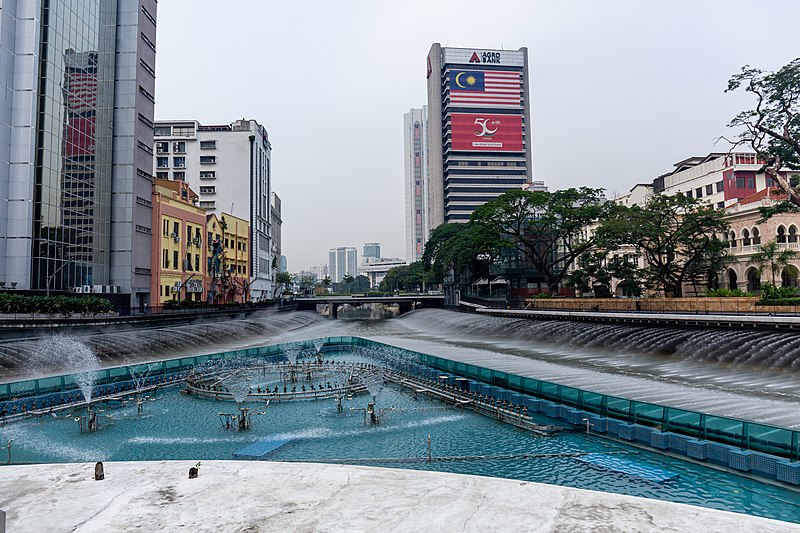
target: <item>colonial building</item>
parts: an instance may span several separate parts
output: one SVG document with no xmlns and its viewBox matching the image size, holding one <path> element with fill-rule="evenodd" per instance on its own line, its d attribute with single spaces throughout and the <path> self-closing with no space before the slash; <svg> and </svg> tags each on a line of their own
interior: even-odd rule
<svg viewBox="0 0 800 533">
<path fill-rule="evenodd" d="M 245 303 L 251 301 L 251 287 L 252 279 L 249 272 L 249 252 L 251 248 L 249 223 L 242 218 L 236 217 L 228 213 L 222 213 L 219 217 L 213 213 L 207 215 L 206 221 L 208 264 L 208 301 L 215 304 L 234 303 Z"/>
<path fill-rule="evenodd" d="M 187 300 L 201 302 L 205 301 L 206 279 L 206 248 L 202 245 L 205 237 L 206 211 L 198 206 L 198 197 L 185 182 L 156 179 L 154 183 L 152 227 L 156 229 L 153 241 L 152 283 L 150 290 L 153 300 L 153 305 L 165 305 L 168 301 Z"/>
</svg>

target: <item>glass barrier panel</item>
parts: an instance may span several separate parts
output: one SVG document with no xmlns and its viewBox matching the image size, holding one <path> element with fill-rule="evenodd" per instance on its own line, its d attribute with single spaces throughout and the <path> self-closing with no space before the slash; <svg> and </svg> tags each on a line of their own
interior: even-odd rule
<svg viewBox="0 0 800 533">
<path fill-rule="evenodd" d="M 792 447 L 793 431 L 754 423 L 748 423 L 746 441 L 749 449 L 774 454 L 789 455 L 792 451 Z"/>
<path fill-rule="evenodd" d="M 555 384 L 547 382 L 540 382 L 541 384 L 540 394 L 542 398 L 553 400 L 558 400 L 559 394 L 559 386 Z"/>
<path fill-rule="evenodd" d="M 604 395 L 592 392 L 584 391 L 583 396 L 583 407 L 588 411 L 598 413 L 602 413 L 603 401 Z"/>
<path fill-rule="evenodd" d="M 627 419 L 630 413 L 631 401 L 626 399 L 609 396 L 607 398 L 607 412 L 611 415 L 620 418 Z"/>
<path fill-rule="evenodd" d="M 640 423 L 644 425 L 655 426 L 659 426 L 660 428 L 664 415 L 664 409 L 663 407 L 643 402 L 633 402 L 633 408 L 636 423 Z"/>
<path fill-rule="evenodd" d="M 539 381 L 531 378 L 524 378 L 523 386 L 522 391 L 528 394 L 535 395 L 538 393 L 538 387 Z"/>
<path fill-rule="evenodd" d="M 741 447 L 742 441 L 744 423 L 743 422 L 716 416 L 707 415 L 705 418 L 705 437 L 724 442 Z"/>
<path fill-rule="evenodd" d="M 508 377 L 508 386 L 512 389 L 518 391 L 522 390 L 522 379 L 520 376 L 509 374 Z"/>
<path fill-rule="evenodd" d="M 561 386 L 561 402 L 567 405 L 572 406 L 578 406 L 579 390 L 574 388 L 565 386 Z"/>
<path fill-rule="evenodd" d="M 670 407 L 666 409 L 666 423 L 663 429 L 666 431 L 672 431 L 694 437 L 700 436 L 701 430 L 701 419 L 702 415 L 698 413 Z"/>
</svg>

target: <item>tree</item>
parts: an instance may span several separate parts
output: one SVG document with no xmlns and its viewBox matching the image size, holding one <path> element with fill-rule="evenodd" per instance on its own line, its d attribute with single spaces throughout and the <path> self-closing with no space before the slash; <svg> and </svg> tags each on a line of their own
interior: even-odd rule
<svg viewBox="0 0 800 533">
<path fill-rule="evenodd" d="M 275 281 L 278 285 L 284 287 L 282 288 L 286 288 L 293 283 L 293 276 L 288 272 L 280 272 L 276 274 Z"/>
<path fill-rule="evenodd" d="M 787 200 L 773 207 L 761 210 L 764 217 L 783 212 L 796 211 L 800 204 L 800 174 L 793 174 L 787 180 L 781 173 L 781 169 L 800 170 L 800 58 L 792 61 L 775 72 L 766 71 L 746 65 L 736 74 L 729 79 L 726 93 L 742 88 L 756 97 L 756 107 L 741 112 L 730 121 L 729 127 L 742 129 L 734 146 L 743 144 L 750 146 L 765 163 L 762 171 L 775 180 L 787 195 Z"/>
<path fill-rule="evenodd" d="M 612 275 L 607 266 L 608 251 L 591 250 L 586 252 L 577 258 L 577 262 L 578 268 L 574 270 L 567 276 L 565 285 L 574 288 L 581 293 L 594 292 L 595 297 L 609 297 L 611 293 L 610 287 L 612 279 Z"/>
<path fill-rule="evenodd" d="M 392 292 L 396 289 L 406 291 L 414 291 L 421 288 L 425 279 L 425 268 L 422 260 L 409 264 L 390 269 L 379 285 L 379 290 L 383 292 Z"/>
<path fill-rule="evenodd" d="M 432 283 L 442 283 L 445 270 L 451 268 L 449 253 L 444 253 L 443 248 L 449 249 L 446 245 L 451 239 L 466 229 L 467 225 L 459 223 L 445 223 L 436 227 L 431 233 L 425 245 L 424 251 L 421 260 L 426 271 L 430 272 L 430 279 Z"/>
<path fill-rule="evenodd" d="M 478 208 L 473 214 L 472 221 L 486 224 L 509 245 L 519 247 L 531 264 L 545 280 L 551 292 L 557 292 L 560 285 L 567 275 L 570 267 L 578 257 L 598 244 L 597 236 L 584 231 L 587 226 L 605 217 L 611 208 L 610 202 L 606 202 L 602 190 L 583 187 L 551 192 L 512 190 Z"/>
<path fill-rule="evenodd" d="M 776 287 L 776 272 L 784 269 L 797 254 L 795 250 L 779 248 L 778 241 L 774 239 L 766 243 L 756 247 L 756 253 L 754 253 L 748 263 L 758 265 L 760 273 L 765 267 L 769 267 L 771 275 L 772 286 Z"/>
<path fill-rule="evenodd" d="M 321 282 L 324 288 L 327 290 L 330 285 L 332 284 L 332 279 L 329 277 L 331 276 L 325 276 Z"/>
<path fill-rule="evenodd" d="M 649 286 L 664 291 L 665 295 L 680 297 L 683 293 L 683 283 L 691 281 L 690 276 L 702 265 L 707 264 L 709 257 L 724 247 L 724 242 L 715 235 L 725 235 L 729 225 L 724 221 L 724 211 L 713 209 L 698 201 L 680 194 L 674 195 L 656 195 L 650 198 L 644 206 L 621 207 L 615 210 L 613 217 L 598 230 L 601 239 L 633 245 L 644 256 L 647 265 L 643 273 Z"/>
</svg>

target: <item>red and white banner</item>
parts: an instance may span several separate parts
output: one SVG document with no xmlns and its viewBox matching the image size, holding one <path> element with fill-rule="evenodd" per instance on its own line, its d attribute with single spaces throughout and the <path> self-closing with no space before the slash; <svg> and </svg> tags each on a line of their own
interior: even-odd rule
<svg viewBox="0 0 800 533">
<path fill-rule="evenodd" d="M 450 86 L 450 105 L 465 107 L 484 107 L 517 108 L 521 107 L 521 77 L 519 72 L 493 71 L 480 71 L 476 73 L 469 71 L 451 70 L 450 75 L 452 79 Z M 473 80 L 475 76 L 479 77 L 480 85 L 472 87 L 466 80 Z"/>
<path fill-rule="evenodd" d="M 452 149 L 458 151 L 486 151 L 519 152 L 524 151 L 522 127 L 522 117 L 518 115 L 486 114 L 476 113 L 453 113 L 451 119 Z"/>
</svg>

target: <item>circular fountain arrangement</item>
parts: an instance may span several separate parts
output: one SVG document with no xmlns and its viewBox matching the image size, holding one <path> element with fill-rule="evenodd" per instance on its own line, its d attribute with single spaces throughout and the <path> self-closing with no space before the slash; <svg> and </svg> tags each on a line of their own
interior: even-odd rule
<svg viewBox="0 0 800 533">
<path fill-rule="evenodd" d="M 362 363 L 320 360 L 298 362 L 290 356 L 287 362 L 268 362 L 258 359 L 232 360 L 195 367 L 186 379 L 186 393 L 219 400 L 232 400 L 237 403 L 259 401 L 273 401 L 339 399 L 368 391 L 368 376 L 372 374 L 372 366 Z"/>
</svg>

